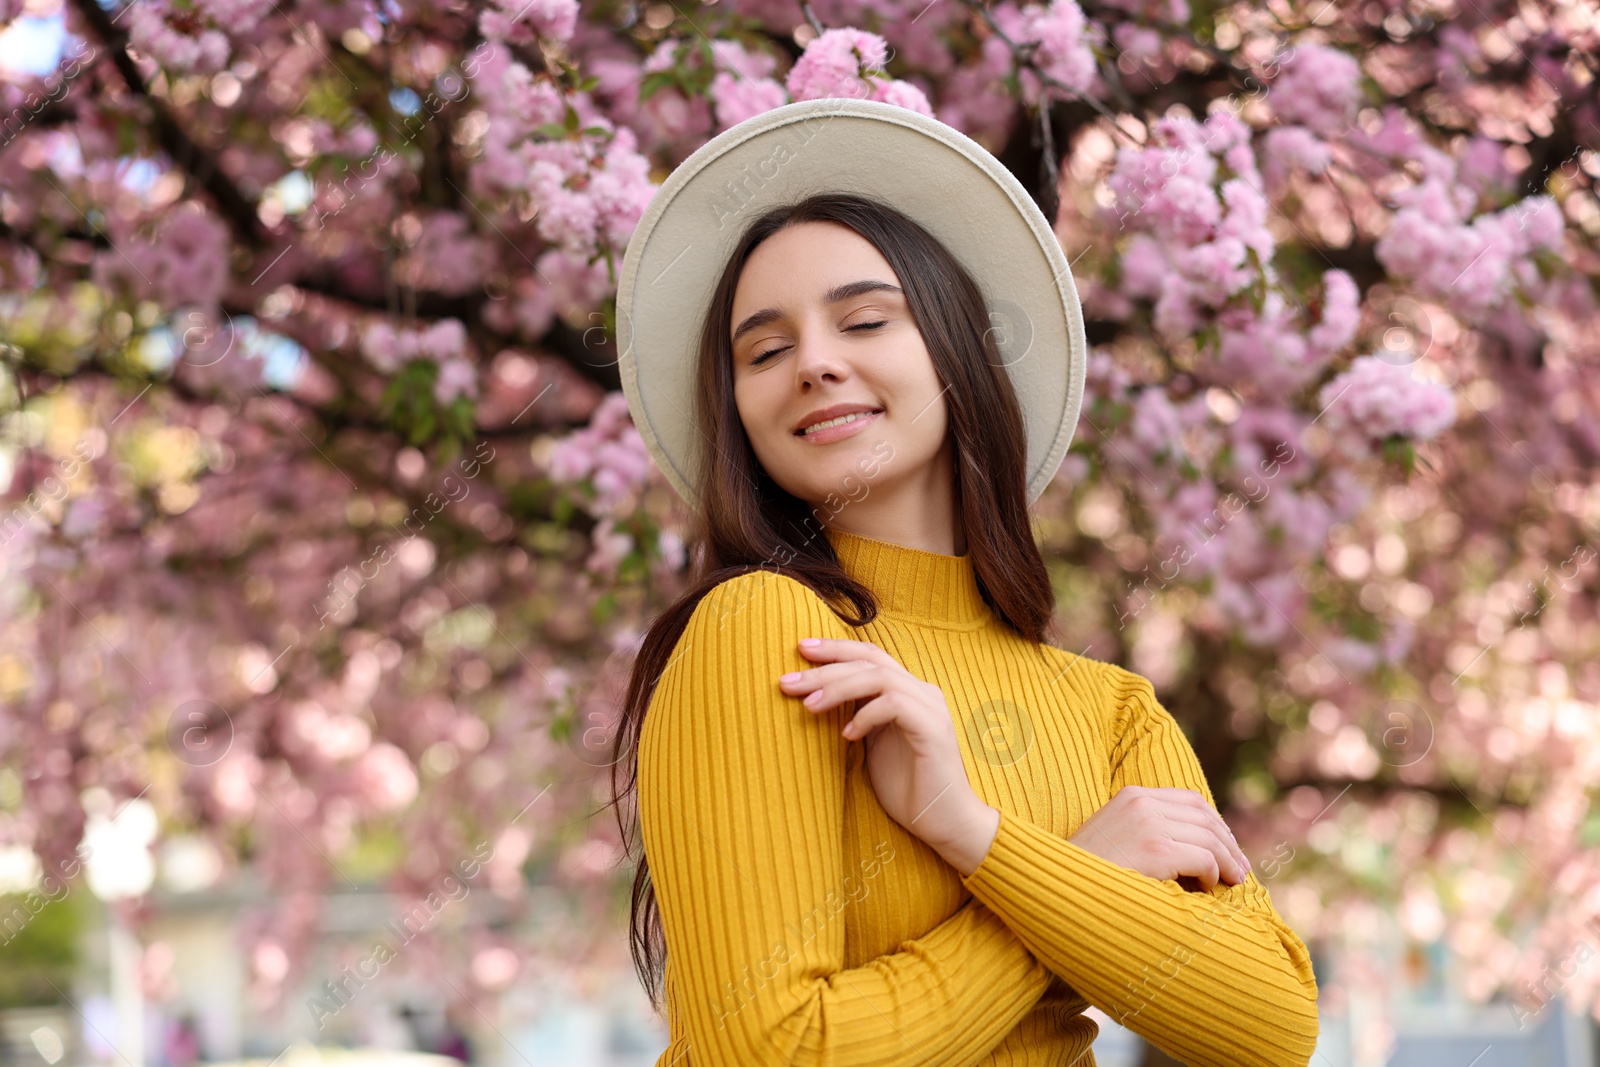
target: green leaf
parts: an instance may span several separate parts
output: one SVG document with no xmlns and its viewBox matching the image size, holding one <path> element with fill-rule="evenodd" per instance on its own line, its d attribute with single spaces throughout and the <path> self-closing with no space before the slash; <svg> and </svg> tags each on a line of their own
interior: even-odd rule
<svg viewBox="0 0 1600 1067">
<path fill-rule="evenodd" d="M 457 437 L 465 439 L 473 437 L 475 430 L 475 403 L 469 397 L 461 396 L 451 401 L 446 411 L 447 423 L 450 429 Z"/>
<path fill-rule="evenodd" d="M 655 71 L 644 76 L 640 84 L 638 99 L 643 102 L 663 88 L 674 87 L 679 83 L 676 75 L 669 71 Z"/>
<path fill-rule="evenodd" d="M 452 466 L 463 452 L 463 443 L 459 438 L 451 437 L 446 439 L 440 447 L 439 456 L 439 462 L 441 466 L 446 467 Z"/>
<path fill-rule="evenodd" d="M 410 438 L 410 443 L 414 445 L 421 445 L 427 443 L 432 437 L 437 426 L 437 414 L 433 408 L 423 405 L 417 415 Z"/>
<path fill-rule="evenodd" d="M 405 392 L 405 379 L 401 376 L 396 376 L 386 387 L 380 399 L 380 413 L 387 418 L 392 414 L 396 405 Z"/>
</svg>

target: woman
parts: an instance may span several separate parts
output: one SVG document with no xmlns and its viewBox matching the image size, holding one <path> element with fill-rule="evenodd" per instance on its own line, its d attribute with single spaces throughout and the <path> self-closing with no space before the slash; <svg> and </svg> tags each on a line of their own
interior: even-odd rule
<svg viewBox="0 0 1600 1067">
<path fill-rule="evenodd" d="M 634 890 L 633 952 L 653 1001 L 663 976 L 670 1040 L 661 1064 L 869 1064 L 1092 1063 L 1092 1003 L 1187 1064 L 1306 1064 L 1317 1041 L 1316 984 L 1306 947 L 1279 917 L 1218 813 L 1193 751 L 1144 678 L 1046 644 L 1054 594 L 1028 524 L 1030 430 L 1063 402 L 1022 398 L 978 285 L 961 259 L 908 214 L 874 197 L 836 189 L 777 204 L 740 229 L 716 276 L 698 338 L 692 423 L 706 444 L 693 453 L 666 450 L 637 387 L 629 401 L 664 469 L 694 468 L 696 586 L 654 622 L 636 661 L 614 754 L 634 771 L 617 802 L 636 789 L 644 849 Z M 618 308 L 631 308 L 637 274 L 626 268 Z M 700 150 L 722 151 L 739 126 Z M 857 101 L 837 113 L 873 114 Z"/>
</svg>

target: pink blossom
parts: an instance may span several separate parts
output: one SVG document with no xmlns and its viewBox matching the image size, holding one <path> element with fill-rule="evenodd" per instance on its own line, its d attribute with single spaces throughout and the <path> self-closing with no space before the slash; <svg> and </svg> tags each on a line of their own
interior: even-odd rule
<svg viewBox="0 0 1600 1067">
<path fill-rule="evenodd" d="M 1314 376 L 1322 361 L 1318 354 L 1309 350 L 1306 339 L 1291 322 L 1269 315 L 1251 319 L 1238 326 L 1222 329 L 1217 354 L 1217 368 L 1220 379 L 1240 387 L 1249 385 L 1256 391 L 1270 395 L 1291 391 L 1301 386 Z"/>
<path fill-rule="evenodd" d="M 1251 129 L 1232 112 L 1225 110 L 1218 110 L 1210 113 L 1204 122 L 1205 136 L 1204 145 L 1210 152 L 1226 154 L 1236 148 L 1250 145 Z"/>
<path fill-rule="evenodd" d="M 1171 340 L 1190 335 L 1198 328 L 1200 322 L 1195 293 L 1186 276 L 1174 275 L 1167 279 L 1153 310 L 1153 323 L 1158 334 L 1164 339 Z"/>
<path fill-rule="evenodd" d="M 625 247 L 657 188 L 650 178 L 650 161 L 638 151 L 633 131 L 624 127 L 616 130 L 599 169 L 591 173 L 586 191 L 596 213 L 599 235 L 619 250 Z"/>
<path fill-rule="evenodd" d="M 959 56 L 949 45 L 951 31 L 957 31 L 969 14 L 959 5 L 931 3 L 926 0 L 897 0 L 906 19 L 883 23 L 894 26 L 896 53 L 906 65 L 942 87 L 956 68 Z"/>
<path fill-rule="evenodd" d="M 1267 218 L 1270 207 L 1265 197 L 1254 185 L 1240 178 L 1233 178 L 1224 182 L 1221 191 L 1223 200 L 1227 206 L 1227 215 L 1217 228 L 1218 237 L 1234 237 L 1256 252 L 1263 263 L 1268 262 L 1275 252 L 1276 241 L 1267 225 Z"/>
<path fill-rule="evenodd" d="M 872 88 L 863 84 L 863 71 L 882 71 L 887 61 L 887 45 L 883 37 L 873 33 L 851 28 L 828 29 L 810 41 L 787 75 L 786 86 L 793 100 L 798 101 L 829 97 L 862 97 Z"/>
<path fill-rule="evenodd" d="M 1392 103 L 1384 107 L 1378 130 L 1369 133 L 1359 125 L 1351 127 L 1344 135 L 1350 143 L 1381 157 L 1408 158 L 1415 156 L 1424 143 L 1421 129 L 1414 119 L 1398 106 Z"/>
<path fill-rule="evenodd" d="M 362 352 L 373 366 L 384 373 L 392 373 L 398 370 L 403 357 L 407 354 L 403 351 L 400 337 L 390 323 L 384 320 L 375 320 L 368 326 L 363 335 L 361 345 Z"/>
<path fill-rule="evenodd" d="M 1183 427 L 1178 412 L 1162 388 L 1145 388 L 1139 392 L 1133 402 L 1133 415 L 1128 427 L 1129 438 L 1140 454 L 1156 459 L 1164 455 L 1176 455 L 1182 452 L 1181 436 Z"/>
<path fill-rule="evenodd" d="M 1149 62 L 1160 58 L 1164 40 L 1161 34 L 1155 29 L 1130 22 L 1123 22 L 1116 25 L 1113 31 L 1113 40 L 1124 56 L 1135 62 Z"/>
<path fill-rule="evenodd" d="M 1482 194 L 1494 195 L 1509 190 L 1513 174 L 1504 162 L 1505 147 L 1498 142 L 1480 134 L 1471 138 L 1459 155 L 1457 167 L 1458 180 Z"/>
<path fill-rule="evenodd" d="M 543 195 L 537 200 L 540 210 L 537 221 L 537 228 L 540 236 L 570 252 L 582 253 L 592 249 L 595 241 L 598 213 L 596 206 L 587 193 L 567 188 L 560 184 L 551 183 L 543 186 Z"/>
<path fill-rule="evenodd" d="M 1441 221 L 1431 218 L 1421 209 L 1406 208 L 1396 213 L 1387 231 L 1376 244 L 1375 255 L 1388 273 L 1401 277 L 1433 276 L 1437 263 L 1452 263 L 1459 258 L 1458 248 L 1461 241 L 1461 227 L 1452 220 Z M 1443 288 L 1430 284 L 1429 289 Z"/>
<path fill-rule="evenodd" d="M 463 395 L 476 398 L 478 394 L 476 368 L 466 360 L 458 357 L 445 360 L 439 367 L 438 374 L 434 387 L 434 396 L 439 405 L 447 405 Z"/>
<path fill-rule="evenodd" d="M 1307 468 L 1309 462 L 1301 442 L 1301 435 L 1309 420 L 1286 408 L 1253 404 L 1244 407 L 1239 417 L 1227 430 L 1233 467 L 1241 477 L 1251 476 L 1274 486 L 1290 482 Z"/>
<path fill-rule="evenodd" d="M 1397 366 L 1376 355 L 1364 355 L 1354 360 L 1349 369 L 1326 384 L 1318 395 L 1329 428 L 1347 428 L 1376 441 L 1395 435 L 1426 441 L 1453 425 L 1455 418 L 1454 402 L 1448 388 L 1416 379 L 1409 367 Z"/>
<path fill-rule="evenodd" d="M 1001 143 L 1014 121 L 1015 103 L 1000 80 L 1012 67 L 1011 51 L 996 35 L 990 35 L 981 45 L 968 64 L 957 68 L 947 77 L 936 115 L 939 119 L 984 143 Z"/>
<path fill-rule="evenodd" d="M 69 502 L 64 512 L 60 526 L 61 535 L 70 540 L 83 541 L 92 539 L 98 535 L 110 510 L 109 502 L 100 494 L 76 498 Z"/>
<path fill-rule="evenodd" d="M 753 80 L 769 78 L 775 72 L 776 58 L 772 54 L 762 50 L 750 51 L 737 42 L 724 39 L 715 39 L 711 44 L 715 65 L 720 72 L 729 73 L 742 80 Z"/>
<path fill-rule="evenodd" d="M 1212 599 L 1229 623 L 1235 626 L 1243 639 L 1257 645 L 1268 646 L 1282 642 L 1292 630 L 1289 620 L 1299 616 L 1306 595 L 1290 573 L 1236 578 L 1217 577 Z M 1234 519 L 1234 525 L 1244 527 L 1249 521 L 1249 515 Z"/>
<path fill-rule="evenodd" d="M 715 105 L 719 130 L 728 128 L 754 116 L 773 109 L 787 102 L 787 94 L 783 86 L 770 78 L 740 78 L 726 72 L 720 72 L 713 77 L 710 89 L 711 97 Z"/>
<path fill-rule="evenodd" d="M 1138 214 L 1146 209 L 1148 201 L 1172 180 L 1181 177 L 1196 185 L 1209 188 L 1216 176 L 1216 160 L 1204 146 L 1202 133 L 1191 121 L 1177 122 L 1162 120 L 1156 124 L 1155 133 L 1160 142 L 1143 148 L 1119 148 L 1115 167 L 1107 182 L 1125 213 Z"/>
<path fill-rule="evenodd" d="M 1456 22 L 1447 22 L 1437 28 L 1434 37 L 1438 47 L 1434 54 L 1437 67 L 1439 84 L 1449 92 L 1457 92 L 1471 79 L 1474 66 L 1480 62 L 1483 55 L 1474 34 Z"/>
<path fill-rule="evenodd" d="M 186 73 L 210 73 L 220 70 L 227 63 L 231 50 L 226 35 L 214 28 L 199 28 L 197 34 L 192 35 L 174 28 L 166 17 L 172 12 L 167 0 L 143 0 L 124 9 L 128 15 L 127 28 L 130 44 L 164 66 Z"/>
<path fill-rule="evenodd" d="M 195 7 L 209 17 L 213 23 L 235 34 L 243 34 L 254 30 L 263 18 L 276 7 L 274 0 L 196 0 Z"/>
<path fill-rule="evenodd" d="M 1561 249 L 1566 224 L 1559 205 L 1549 194 L 1541 194 L 1525 198 L 1500 213 L 1513 215 L 1517 223 L 1516 240 L 1518 255 L 1525 256 L 1540 250 L 1557 251 Z"/>
<path fill-rule="evenodd" d="M 560 90 L 546 78 L 536 77 L 524 64 L 513 62 L 506 67 L 502 80 L 503 100 L 508 113 L 529 129 L 552 123 L 560 123 L 564 119 L 565 105 Z"/>
<path fill-rule="evenodd" d="M 432 324 L 421 331 L 403 328 L 398 330 L 387 321 L 377 320 L 369 324 L 363 332 L 361 343 L 362 352 L 373 366 L 384 373 L 394 373 L 404 364 L 416 358 L 428 358 L 440 363 L 462 357 L 468 344 L 464 325 L 457 319 L 444 319 Z"/>
<path fill-rule="evenodd" d="M 640 65 L 640 72 L 646 74 L 670 70 L 677 64 L 679 53 L 683 50 L 684 43 L 682 39 L 669 37 L 660 41 Z"/>
<path fill-rule="evenodd" d="M 574 34 L 579 7 L 577 0 L 492 0 L 492 6 L 485 8 L 479 18 L 480 31 L 491 40 L 531 41 L 530 33 L 554 44 L 565 44 Z"/>
<path fill-rule="evenodd" d="M 1032 61 L 1042 74 L 1079 92 L 1088 89 L 1096 74 L 1094 56 L 1085 39 L 1087 21 L 1082 10 L 1074 0 L 1053 0 L 1048 6 L 1042 8 L 1030 5 L 1025 11 L 1028 16 L 1023 40 L 1039 44 Z"/>
<path fill-rule="evenodd" d="M 1514 217 L 1502 213 L 1477 218 L 1468 229 L 1470 236 L 1460 247 L 1462 256 L 1472 252 L 1459 271 L 1447 284 L 1448 295 L 1456 305 L 1479 313 L 1502 303 L 1515 286 L 1511 271 L 1512 260 L 1517 257 L 1519 240 Z"/>
<path fill-rule="evenodd" d="M 1123 401 L 1130 385 L 1129 373 L 1107 349 L 1096 348 L 1090 351 L 1086 369 L 1086 392 L 1092 395 L 1115 399 L 1119 402 Z"/>
<path fill-rule="evenodd" d="M 1194 299 L 1214 307 L 1221 306 L 1232 295 L 1251 283 L 1257 274 L 1247 263 L 1245 246 L 1238 238 L 1229 236 L 1179 251 L 1174 257 L 1174 264 L 1189 280 L 1189 289 Z"/>
<path fill-rule="evenodd" d="M 1377 666 L 1381 658 L 1381 649 L 1373 644 L 1349 637 L 1338 637 L 1323 645 L 1322 649 L 1327 658 L 1348 675 L 1363 675 L 1369 673 Z"/>
<path fill-rule="evenodd" d="M 1213 229 L 1221 219 L 1221 206 L 1215 193 L 1209 185 L 1179 174 L 1162 186 L 1149 201 L 1150 225 L 1170 240 L 1191 244 L 1208 239 Z"/>
<path fill-rule="evenodd" d="M 682 537 L 677 532 L 663 527 L 657 534 L 657 551 L 662 561 L 662 565 L 670 572 L 682 571 L 686 561 L 686 546 Z"/>
<path fill-rule="evenodd" d="M 482 238 L 473 233 L 468 218 L 460 212 L 441 211 L 429 214 L 423 221 L 422 232 L 415 247 L 410 250 L 408 258 L 415 266 L 414 275 L 417 286 L 451 295 L 460 295 L 479 287 L 489 258 L 489 253 Z"/>
<path fill-rule="evenodd" d="M 551 291 L 536 273 L 529 271 L 513 280 L 510 291 L 499 298 L 488 301 L 484 308 L 485 321 L 493 329 L 503 334 L 519 333 L 530 338 L 542 337 L 548 330 L 555 317 L 556 309 Z"/>
<path fill-rule="evenodd" d="M 231 247 L 231 233 L 222 221 L 191 200 L 167 213 L 153 241 L 118 242 L 120 251 L 109 265 L 134 286 L 136 292 L 160 301 L 165 307 L 174 308 L 190 303 L 214 306 L 220 304 L 229 279 L 228 254 Z"/>
<path fill-rule="evenodd" d="M 403 751 L 387 741 L 374 744 L 359 757 L 355 770 L 355 781 L 362 798 L 379 812 L 390 812 L 400 810 L 408 806 L 417 795 L 419 782 L 415 769 Z"/>
<path fill-rule="evenodd" d="M 465 349 L 467 338 L 464 326 L 459 320 L 451 318 L 441 320 L 431 325 L 419 334 L 416 344 L 417 352 L 436 360 L 444 360 L 459 356 Z"/>
<path fill-rule="evenodd" d="M 177 342 L 184 349 L 174 368 L 175 375 L 190 388 L 203 393 L 249 395 L 261 383 L 265 362 L 264 353 L 247 343 L 248 336 L 226 323 L 218 309 L 203 312 L 195 322 L 224 322 L 220 328 L 208 332 L 204 329 L 185 332 Z"/>
<path fill-rule="evenodd" d="M 639 494 L 651 476 L 655 464 L 631 419 L 624 394 L 618 391 L 607 394 L 591 418 L 590 424 L 558 441 L 548 462 L 551 477 L 558 482 L 570 484 L 588 480 L 595 492 L 595 501 L 591 509 L 596 516 L 619 515 L 634 509 Z"/>
<path fill-rule="evenodd" d="M 1188 22 L 1190 17 L 1190 10 L 1187 0 L 1108 0 L 1105 7 L 1126 12 L 1130 15 L 1155 22 L 1176 26 L 1182 26 Z"/>
<path fill-rule="evenodd" d="M 1289 169 L 1298 166 L 1313 175 L 1319 175 L 1325 170 L 1330 158 L 1327 145 L 1311 131 L 1301 126 L 1276 126 L 1266 132 L 1264 141 L 1265 175 L 1270 186 L 1277 188 L 1281 185 Z"/>
<path fill-rule="evenodd" d="M 1257 166 L 1253 146 L 1247 143 L 1233 146 L 1224 152 L 1223 161 L 1240 179 L 1254 188 L 1263 185 L 1260 172 Z"/>
<path fill-rule="evenodd" d="M 535 260 L 538 274 L 550 282 L 550 296 L 559 314 L 587 310 L 597 305 L 613 287 L 604 260 L 598 258 L 593 264 L 562 250 L 551 249 Z"/>
<path fill-rule="evenodd" d="M 1282 478 L 1261 502 L 1260 512 L 1265 525 L 1276 529 L 1281 539 L 1280 548 L 1297 556 L 1311 556 L 1325 547 L 1329 531 L 1338 519 L 1333 509 L 1314 493 L 1297 491 L 1288 478 Z"/>
<path fill-rule="evenodd" d="M 1360 86 L 1361 68 L 1355 58 L 1341 50 L 1310 42 L 1298 42 L 1278 79 L 1273 83 L 1269 100 L 1278 116 L 1286 123 L 1300 123 L 1325 136 L 1335 135 L 1348 128 L 1362 99 Z"/>
<path fill-rule="evenodd" d="M 1120 258 L 1123 294 L 1136 298 L 1151 298 L 1159 294 L 1171 268 L 1161 245 L 1155 238 L 1145 233 L 1136 233 L 1127 241 Z"/>
<path fill-rule="evenodd" d="M 1198 546 L 1215 536 L 1224 519 L 1217 512 L 1218 494 L 1216 484 L 1209 481 L 1180 483 L 1167 499 L 1154 511 L 1157 524 L 1164 538 L 1188 547 L 1192 556 Z M 1203 565 L 1208 566 L 1217 560 L 1208 543 L 1205 547 Z"/>
<path fill-rule="evenodd" d="M 1188 115 L 1173 112 L 1157 119 L 1151 126 L 1155 141 L 1170 151 L 1176 149 L 1176 156 L 1181 159 L 1190 160 L 1207 168 L 1204 172 L 1189 172 L 1192 176 L 1209 183 L 1214 177 L 1214 167 L 1206 157 L 1225 144 L 1217 142 L 1218 135 L 1225 137 L 1230 133 L 1236 133 L 1241 127 L 1236 122 L 1224 125 L 1222 118 L 1227 112 L 1219 112 L 1207 118 L 1212 125 L 1212 130 Z"/>
<path fill-rule="evenodd" d="M 933 113 L 931 105 L 923 91 L 916 85 L 908 81 L 897 79 L 875 79 L 872 92 L 869 98 L 909 109 L 931 117 Z"/>
<path fill-rule="evenodd" d="M 1353 340 L 1360 321 L 1360 293 L 1354 281 L 1346 271 L 1333 269 L 1323 273 L 1323 304 L 1320 322 L 1310 330 L 1308 337 L 1311 347 L 1325 354 L 1330 354 L 1342 348 Z"/>
</svg>

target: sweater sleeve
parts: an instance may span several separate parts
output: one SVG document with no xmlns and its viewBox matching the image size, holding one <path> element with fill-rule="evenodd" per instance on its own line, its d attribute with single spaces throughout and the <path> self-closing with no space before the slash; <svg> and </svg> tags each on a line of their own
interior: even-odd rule
<svg viewBox="0 0 1600 1067">
<path fill-rule="evenodd" d="M 970 899 L 941 925 L 858 968 L 844 968 L 847 910 L 894 856 L 890 842 L 880 842 L 859 871 L 846 868 L 844 841 L 847 740 L 839 734 L 854 702 L 818 715 L 779 688 L 779 675 L 816 666 L 797 649 L 800 637 L 854 637 L 811 589 L 789 577 L 759 571 L 721 582 L 698 603 L 652 696 L 640 742 L 638 799 L 643 841 L 659 903 L 669 969 L 678 994 L 668 1013 L 682 1019 L 692 1062 L 709 1067 L 756 1064 L 970 1065 L 980 1061 L 1036 1005 L 1052 977 L 994 912 Z"/>
<path fill-rule="evenodd" d="M 1267 891 L 1251 872 L 1239 886 L 1219 882 L 1208 892 L 1186 891 L 1176 881 L 1155 879 L 1107 860 L 1010 813 L 1005 811 L 987 855 L 963 883 L 1013 928 L 1041 961 L 1100 1009 L 1189 1067 L 1303 1067 L 1313 1055 L 1318 1034 L 1317 987 L 1307 947 L 1274 910 Z M 1158 703 L 1148 679 L 1102 663 L 1114 715 L 1110 726 L 1111 795 L 1130 784 L 1194 789 L 1216 807 L 1195 753 L 1173 717 Z"/>
</svg>

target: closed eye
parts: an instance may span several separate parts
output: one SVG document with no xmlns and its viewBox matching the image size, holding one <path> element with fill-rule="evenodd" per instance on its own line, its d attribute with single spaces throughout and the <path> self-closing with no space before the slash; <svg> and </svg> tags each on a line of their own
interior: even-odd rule
<svg viewBox="0 0 1600 1067">
<path fill-rule="evenodd" d="M 760 364 L 770 357 L 784 351 L 784 347 L 779 347 L 764 352 L 750 361 L 749 366 L 755 366 Z M 861 323 L 846 329 L 847 331 L 875 329 L 887 325 L 887 320 Z"/>
</svg>

